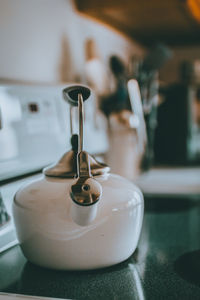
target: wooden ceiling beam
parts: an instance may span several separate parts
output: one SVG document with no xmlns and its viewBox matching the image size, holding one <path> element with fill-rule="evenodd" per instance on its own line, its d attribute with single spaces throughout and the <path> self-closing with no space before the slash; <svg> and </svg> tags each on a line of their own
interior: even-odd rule
<svg viewBox="0 0 200 300">
<path fill-rule="evenodd" d="M 102 11 L 108 9 L 118 9 L 123 10 L 124 6 L 127 10 L 129 8 L 133 8 L 133 6 L 138 5 L 138 0 L 97 0 L 75 0 L 75 3 L 79 11 L 86 12 L 87 12 L 99 9 L 101 8 Z"/>
<path fill-rule="evenodd" d="M 196 21 L 200 24 L 200 0 L 187 0 L 186 2 L 190 12 Z"/>
<path fill-rule="evenodd" d="M 200 43 L 200 0 L 167 0 L 169 1 L 153 0 L 149 1 L 145 0 L 74 0 L 76 4 L 78 11 L 94 19 L 106 24 L 132 38 L 137 40 L 145 45 L 149 45 L 158 42 L 164 42 L 169 45 L 198 44 Z"/>
</svg>

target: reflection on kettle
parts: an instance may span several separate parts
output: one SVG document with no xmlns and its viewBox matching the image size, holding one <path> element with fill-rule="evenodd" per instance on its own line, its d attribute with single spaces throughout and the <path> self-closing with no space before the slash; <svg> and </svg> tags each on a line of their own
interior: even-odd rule
<svg viewBox="0 0 200 300">
<path fill-rule="evenodd" d="M 22 188 L 16 193 L 13 205 L 14 216 L 18 237 L 23 252 L 29 261 L 44 267 L 67 270 L 82 270 L 100 268 L 110 266 L 121 262 L 128 258 L 136 249 L 141 230 L 143 215 L 143 196 L 140 190 L 132 183 L 120 176 L 109 173 L 109 167 L 102 163 L 97 162 L 96 159 L 83 150 L 83 102 L 89 98 L 91 92 L 87 87 L 74 85 L 63 90 L 64 99 L 75 109 L 78 105 L 79 123 L 79 135 L 73 134 L 73 126 L 71 126 L 72 138 L 72 149 L 63 156 L 58 163 L 45 169 L 43 176 Z"/>
<path fill-rule="evenodd" d="M 121 299 L 133 300 L 134 299 L 141 300 L 145 299 L 144 293 L 140 278 L 132 258 L 129 258 L 128 260 L 116 266 L 94 271 L 75 272 L 63 271 L 65 272 L 57 271 L 53 271 L 35 266 L 30 263 L 26 263 L 22 271 L 19 283 L 19 288 L 18 292 L 21 294 L 38 295 L 48 297 L 57 297 L 71 299 L 120 299 L 118 295 L 121 295 Z"/>
</svg>

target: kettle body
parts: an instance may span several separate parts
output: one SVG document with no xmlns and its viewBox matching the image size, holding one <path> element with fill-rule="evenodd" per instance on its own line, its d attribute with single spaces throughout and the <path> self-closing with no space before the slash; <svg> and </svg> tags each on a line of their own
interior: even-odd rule
<svg viewBox="0 0 200 300">
<path fill-rule="evenodd" d="M 73 220 L 72 213 L 73 202 L 70 196 L 70 190 L 76 179 L 57 178 L 53 178 L 42 175 L 40 178 L 24 186 L 16 193 L 13 204 L 13 211 L 17 234 L 21 248 L 26 258 L 33 263 L 44 267 L 63 270 L 86 270 L 107 267 L 121 262 L 128 258 L 136 249 L 141 230 L 143 217 L 143 196 L 140 190 L 131 182 L 120 176 L 112 174 L 104 174 L 94 178 L 102 185 L 102 196 L 97 205 L 97 211 L 95 219 L 83 227 Z"/>
</svg>

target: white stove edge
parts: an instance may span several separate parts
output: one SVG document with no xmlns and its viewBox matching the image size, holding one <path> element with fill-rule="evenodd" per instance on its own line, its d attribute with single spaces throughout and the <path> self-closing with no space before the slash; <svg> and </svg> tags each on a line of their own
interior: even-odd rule
<svg viewBox="0 0 200 300">
<path fill-rule="evenodd" d="M 12 210 L 12 205 L 15 193 L 24 183 L 32 180 L 37 177 L 41 176 L 41 173 L 33 176 L 30 176 L 24 179 L 17 180 L 14 182 L 9 183 L 1 186 L 0 189 L 3 201 L 5 206 L 8 213 L 11 218 L 10 222 L 1 228 L 0 229 L 0 253 L 1 253 L 14 246 L 18 244 L 15 227 L 13 219 Z"/>
<path fill-rule="evenodd" d="M 3 293 L 0 292 L 0 300 L 16 300 L 20 299 L 25 300 L 32 300 L 30 299 L 35 300 L 33 299 L 41 300 L 39 299 L 44 300 L 59 300 L 57 299 L 61 300 L 64 300 L 62 297 L 62 299 L 60 298 L 54 298 L 44 297 L 32 296 L 19 294 Z M 66 299 L 65 297 L 65 300 L 72 300 L 73 299 L 68 298 Z"/>
</svg>

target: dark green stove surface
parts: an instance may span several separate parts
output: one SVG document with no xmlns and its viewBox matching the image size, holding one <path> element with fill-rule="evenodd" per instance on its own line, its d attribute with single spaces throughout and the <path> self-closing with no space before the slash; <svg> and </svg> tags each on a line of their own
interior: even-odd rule
<svg viewBox="0 0 200 300">
<path fill-rule="evenodd" d="M 95 271 L 73 272 L 56 271 L 44 269 L 33 265 L 27 262 L 18 245 L 0 255 L 0 292 L 6 292 L 51 297 L 75 299 L 91 299 L 95 300 L 102 299 L 152 299 L 200 299 L 200 199 L 181 199 L 165 198 L 161 199 L 157 198 L 145 198 L 145 212 L 142 232 L 139 245 L 136 251 L 129 259 L 122 263 L 112 267 Z"/>
</svg>

